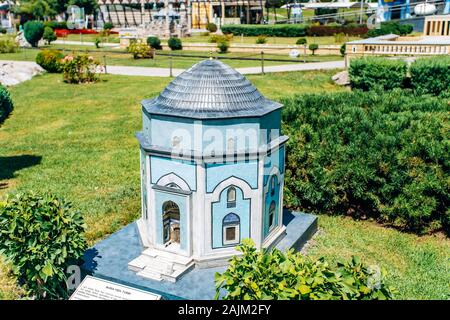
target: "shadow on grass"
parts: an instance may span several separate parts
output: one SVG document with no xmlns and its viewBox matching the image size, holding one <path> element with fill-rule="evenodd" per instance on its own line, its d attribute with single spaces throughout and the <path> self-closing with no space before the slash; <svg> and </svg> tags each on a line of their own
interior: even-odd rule
<svg viewBox="0 0 450 320">
<path fill-rule="evenodd" d="M 15 173 L 20 170 L 26 168 L 40 164 L 43 156 L 29 155 L 20 155 L 18 156 L 8 156 L 4 157 L 0 156 L 0 189 L 6 188 L 7 184 L 6 182 L 2 182 L 2 180 L 10 179 L 15 177 Z"/>
</svg>

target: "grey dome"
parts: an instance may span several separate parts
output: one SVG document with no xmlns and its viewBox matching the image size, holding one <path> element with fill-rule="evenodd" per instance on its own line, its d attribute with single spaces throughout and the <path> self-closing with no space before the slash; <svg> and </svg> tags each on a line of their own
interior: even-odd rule
<svg viewBox="0 0 450 320">
<path fill-rule="evenodd" d="M 227 65 L 217 60 L 205 60 L 196 64 L 176 77 L 156 98 L 144 100 L 142 104 L 147 113 L 201 119 L 247 117 L 256 117 L 261 116 L 281 107 L 281 104 L 267 99 L 241 74 Z"/>
</svg>

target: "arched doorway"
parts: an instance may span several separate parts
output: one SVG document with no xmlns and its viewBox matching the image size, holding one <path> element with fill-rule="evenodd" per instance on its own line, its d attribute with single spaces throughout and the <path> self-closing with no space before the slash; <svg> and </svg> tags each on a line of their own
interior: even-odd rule
<svg viewBox="0 0 450 320">
<path fill-rule="evenodd" d="M 180 243 L 180 211 L 179 206 L 175 202 L 171 201 L 165 201 L 162 207 L 163 219 L 163 236 L 164 244 L 167 246 L 173 243 Z"/>
</svg>

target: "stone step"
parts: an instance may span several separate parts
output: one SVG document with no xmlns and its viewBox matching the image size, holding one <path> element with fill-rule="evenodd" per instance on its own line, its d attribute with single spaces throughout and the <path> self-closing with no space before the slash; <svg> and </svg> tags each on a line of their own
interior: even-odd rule
<svg viewBox="0 0 450 320">
<path fill-rule="evenodd" d="M 172 263 L 176 265 L 186 266 L 193 261 L 193 259 L 188 257 L 184 257 L 177 254 L 160 250 L 152 248 L 148 248 L 141 254 L 149 257 L 156 258 L 159 260 L 168 262 Z"/>
<path fill-rule="evenodd" d="M 158 281 L 162 281 L 163 279 L 161 273 L 152 269 L 153 268 L 145 267 L 144 269 L 136 273 L 138 275 L 145 278 L 154 280 Z"/>
</svg>

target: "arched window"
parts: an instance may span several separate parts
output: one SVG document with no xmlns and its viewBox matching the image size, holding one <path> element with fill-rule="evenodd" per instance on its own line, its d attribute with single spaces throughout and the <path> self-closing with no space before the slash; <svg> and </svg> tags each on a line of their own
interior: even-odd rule
<svg viewBox="0 0 450 320">
<path fill-rule="evenodd" d="M 277 181 L 276 180 L 276 176 L 272 176 L 270 182 L 270 192 L 271 196 L 274 196 L 275 193 L 275 189 Z"/>
<path fill-rule="evenodd" d="M 172 147 L 175 148 L 179 148 L 181 143 L 182 138 L 178 136 L 174 136 L 172 139 Z"/>
<path fill-rule="evenodd" d="M 224 217 L 223 222 L 223 244 L 225 245 L 238 244 L 240 241 L 240 221 L 239 216 L 233 213 L 229 213 Z"/>
<path fill-rule="evenodd" d="M 171 188 L 176 189 L 181 189 L 176 183 L 172 182 L 169 183 L 165 186 Z"/>
<path fill-rule="evenodd" d="M 269 230 L 270 230 L 274 227 L 275 223 L 275 216 L 276 206 L 275 201 L 272 201 L 269 208 Z"/>
<path fill-rule="evenodd" d="M 237 207 L 236 206 L 236 190 L 234 187 L 230 187 L 227 191 L 227 208 Z"/>
<path fill-rule="evenodd" d="M 180 243 L 180 211 L 178 206 L 175 202 L 171 201 L 165 201 L 162 207 L 163 229 L 163 240 L 166 246 L 167 246 L 173 243 Z"/>
<path fill-rule="evenodd" d="M 235 139 L 233 138 L 229 138 L 227 142 L 227 153 L 232 154 L 236 153 L 235 152 Z"/>
</svg>

